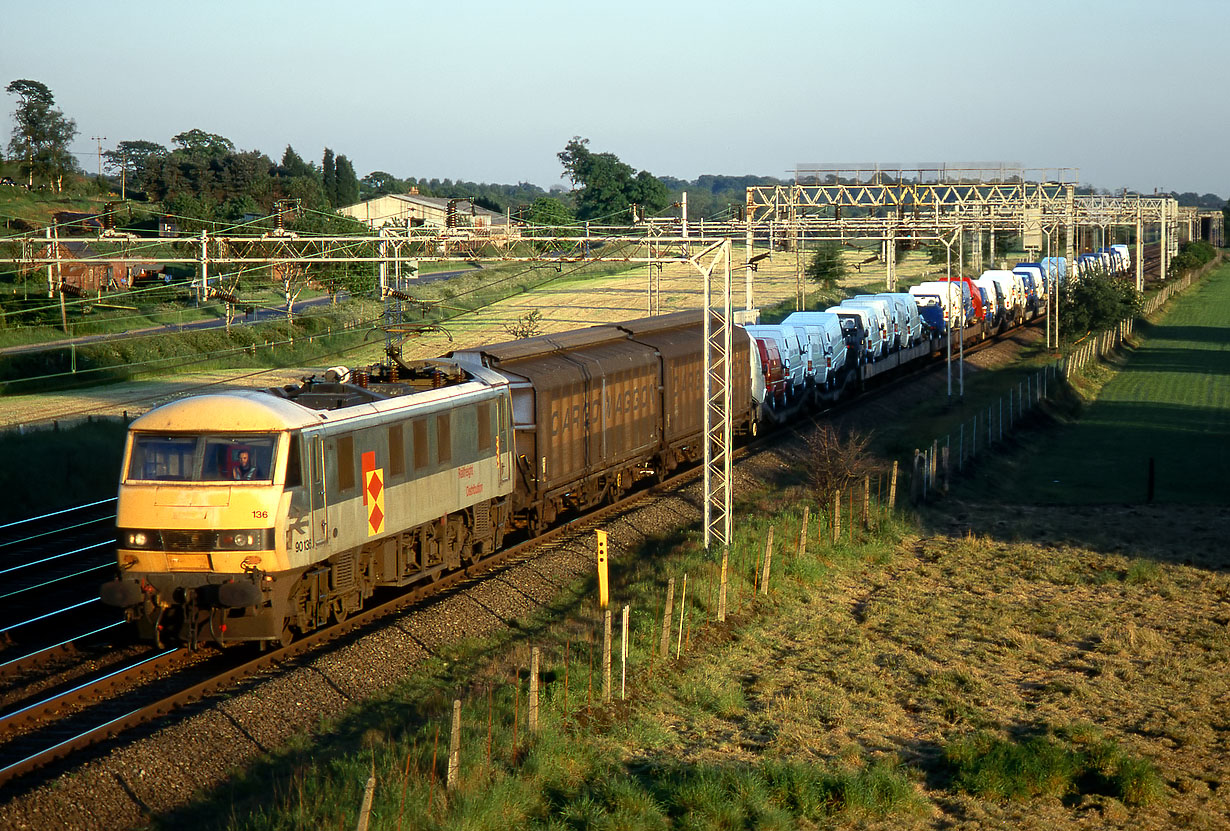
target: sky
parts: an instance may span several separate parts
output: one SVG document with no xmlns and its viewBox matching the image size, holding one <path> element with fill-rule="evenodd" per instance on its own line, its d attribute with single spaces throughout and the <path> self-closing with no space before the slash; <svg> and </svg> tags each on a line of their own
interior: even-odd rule
<svg viewBox="0 0 1230 831">
<path fill-rule="evenodd" d="M 378 169 L 397 176 L 502 183 L 567 184 L 556 155 L 574 135 L 637 168 L 690 181 L 703 174 L 791 176 L 797 166 L 814 164 L 1003 161 L 1032 168 L 1079 168 L 1080 182 L 1108 189 L 1192 191 L 1230 196 L 1230 170 L 1223 151 L 1230 128 L 1224 73 L 1230 3 L 1225 0 L 1039 0 L 833 0 L 592 3 L 574 0 L 478 0 L 218 1 L 205 3 L 50 0 L 28 3 L 5 2 L 0 84 L 27 78 L 45 83 L 80 132 L 73 147 L 85 171 L 97 171 L 97 149 L 140 138 L 169 146 L 173 135 L 195 128 L 227 137 L 241 150 L 259 150 L 279 161 L 287 144 L 318 164 L 325 146 L 349 157 L 360 177 Z M 0 134 L 8 145 L 17 98 L 6 93 L 0 112 Z"/>
</svg>

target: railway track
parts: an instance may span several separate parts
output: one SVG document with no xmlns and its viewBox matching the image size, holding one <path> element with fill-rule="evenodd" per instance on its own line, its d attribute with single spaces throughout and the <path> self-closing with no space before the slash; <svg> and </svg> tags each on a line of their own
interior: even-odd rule
<svg viewBox="0 0 1230 831">
<path fill-rule="evenodd" d="M 171 649 L 38 700 L 23 702 L 15 709 L 0 714 L 0 755 L 15 760 L 0 768 L 0 785 L 168 714 L 242 680 L 309 653 L 395 613 L 481 577 L 508 562 L 528 557 L 539 546 L 550 545 L 560 538 L 598 525 L 604 518 L 695 478 L 701 472 L 695 467 L 664 482 L 636 492 L 622 500 L 561 524 L 541 535 L 496 552 L 434 582 L 423 584 L 342 621 L 304 636 L 285 647 L 253 655 L 251 647 L 243 646 L 230 650 L 207 649 L 197 653 Z"/>
<path fill-rule="evenodd" d="M 114 534 L 115 498 L 109 499 L 0 525 L 0 664 L 12 672 L 18 660 L 24 668 L 38 655 L 82 638 L 93 637 L 117 618 L 97 601 L 97 586 L 115 562 Z"/>
<path fill-rule="evenodd" d="M 241 646 L 227 650 L 207 649 L 195 653 L 179 650 L 118 655 L 111 664 L 33 694 L 11 698 L 0 713 L 0 755 L 9 760 L 0 770 L 0 786 L 169 714 L 246 679 L 325 648 L 330 644 L 407 608 L 459 588 L 511 562 L 530 557 L 540 547 L 552 545 L 564 537 L 590 530 L 608 519 L 662 493 L 690 483 L 704 472 L 696 465 L 663 482 L 636 491 L 618 501 L 569 520 L 539 536 L 494 553 L 436 581 L 417 586 L 332 626 L 304 636 L 285 647 L 255 654 L 250 646 Z M 824 418 L 846 416 L 899 387 L 895 384 L 871 384 L 863 393 L 816 414 Z M 752 453 L 781 436 L 809 428 L 811 420 L 801 426 L 782 429 L 740 448 L 737 457 Z M 943 371 L 943 363 L 932 362 L 905 368 L 894 379 L 903 382 L 924 374 Z M 965 353 L 969 356 L 1001 342 L 996 338 L 966 346 Z M 48 646 L 44 653 L 75 652 L 73 643 Z M 36 666 L 38 654 L 10 662 L 15 667 L 25 660 Z"/>
</svg>

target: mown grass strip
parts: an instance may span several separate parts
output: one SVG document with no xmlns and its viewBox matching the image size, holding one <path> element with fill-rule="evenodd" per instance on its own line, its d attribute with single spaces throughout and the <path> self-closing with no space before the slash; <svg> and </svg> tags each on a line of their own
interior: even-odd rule
<svg viewBox="0 0 1230 831">
<path fill-rule="evenodd" d="M 1003 497 L 1025 502 L 1064 503 L 1141 503 L 1147 500 L 1150 460 L 1154 468 L 1154 502 L 1191 504 L 1225 504 L 1230 498 L 1224 475 L 1230 463 L 1230 321 L 1230 265 L 1223 265 L 1189 292 L 1175 299 L 1168 310 L 1152 325 L 1137 328 L 1144 341 L 1121 360 L 1112 376 L 1104 369 L 1101 390 L 1079 420 L 1047 436 L 1044 442 L 1016 459 L 1009 486 L 985 482 Z"/>
</svg>

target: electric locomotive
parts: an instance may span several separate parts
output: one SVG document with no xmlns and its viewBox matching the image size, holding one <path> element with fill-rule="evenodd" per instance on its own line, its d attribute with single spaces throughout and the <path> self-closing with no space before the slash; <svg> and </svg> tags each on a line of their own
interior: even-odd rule
<svg viewBox="0 0 1230 831">
<path fill-rule="evenodd" d="M 264 391 L 232 391 L 186 398 L 154 409 L 130 425 L 117 504 L 117 554 L 120 577 L 101 587 L 103 601 L 123 609 L 143 639 L 160 644 L 251 640 L 280 643 L 360 609 L 377 585 L 403 585 L 430 578 L 501 546 L 513 487 L 511 404 L 507 380 L 481 367 L 463 369 L 451 361 L 430 361 L 392 367 L 383 376 L 351 376 L 342 368 L 299 385 Z"/>
</svg>

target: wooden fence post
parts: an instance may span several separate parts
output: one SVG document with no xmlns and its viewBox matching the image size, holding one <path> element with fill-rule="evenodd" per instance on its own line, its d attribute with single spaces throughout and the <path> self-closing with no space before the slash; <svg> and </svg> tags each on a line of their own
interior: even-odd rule
<svg viewBox="0 0 1230 831">
<path fill-rule="evenodd" d="M 528 715 L 528 730 L 532 733 L 538 733 L 539 701 L 539 671 L 540 647 L 533 647 L 531 653 L 531 662 L 529 682 Z"/>
<path fill-rule="evenodd" d="M 626 699 L 626 669 L 628 653 L 629 613 L 629 605 L 625 604 L 622 609 L 621 620 L 621 699 Z"/>
<path fill-rule="evenodd" d="M 369 825 L 373 802 L 376 779 L 373 773 L 366 782 L 361 804 L 358 822 L 356 826 L 356 831 L 367 831 Z"/>
<path fill-rule="evenodd" d="M 760 590 L 760 594 L 764 595 L 768 595 L 768 589 L 772 552 L 774 537 L 774 526 L 770 526 L 767 538 L 762 571 Z"/>
<path fill-rule="evenodd" d="M 729 560 L 729 546 L 724 544 L 721 566 L 718 608 L 718 621 L 723 623 L 726 619 L 727 607 L 728 574 Z"/>
<path fill-rule="evenodd" d="M 806 552 L 806 542 L 809 528 L 810 510 L 810 506 L 805 506 L 799 537 L 798 546 L 796 552 L 796 558 L 802 557 Z"/>
<path fill-rule="evenodd" d="M 942 474 L 941 485 L 943 494 L 947 495 L 949 491 L 950 481 L 950 447 L 946 444 L 942 449 Z"/>
<path fill-rule="evenodd" d="M 460 730 L 461 714 L 461 701 L 457 698 L 453 703 L 453 712 L 446 786 L 447 790 L 453 790 L 457 787 L 459 775 Z"/>
<path fill-rule="evenodd" d="M 835 545 L 839 538 L 841 527 L 841 494 L 839 489 L 834 490 L 833 509 L 833 542 Z"/>
<path fill-rule="evenodd" d="M 898 469 L 898 461 L 894 458 L 892 469 L 891 479 L 889 493 L 889 508 L 890 512 L 895 510 L 896 495 L 897 491 Z"/>
<path fill-rule="evenodd" d="M 684 625 L 687 607 L 686 602 L 688 576 L 686 572 L 683 577 L 683 581 L 681 594 L 678 636 L 676 654 L 677 660 L 681 655 L 681 650 L 682 646 Z"/>
<path fill-rule="evenodd" d="M 669 655 L 669 640 L 671 625 L 675 582 L 673 577 L 668 580 L 667 594 L 664 611 L 659 651 L 661 658 L 666 659 Z"/>
<path fill-rule="evenodd" d="M 607 607 L 604 611 L 604 631 L 602 661 L 603 665 L 602 690 L 603 704 L 609 704 L 611 700 L 611 671 L 612 649 L 612 611 Z"/>
</svg>

